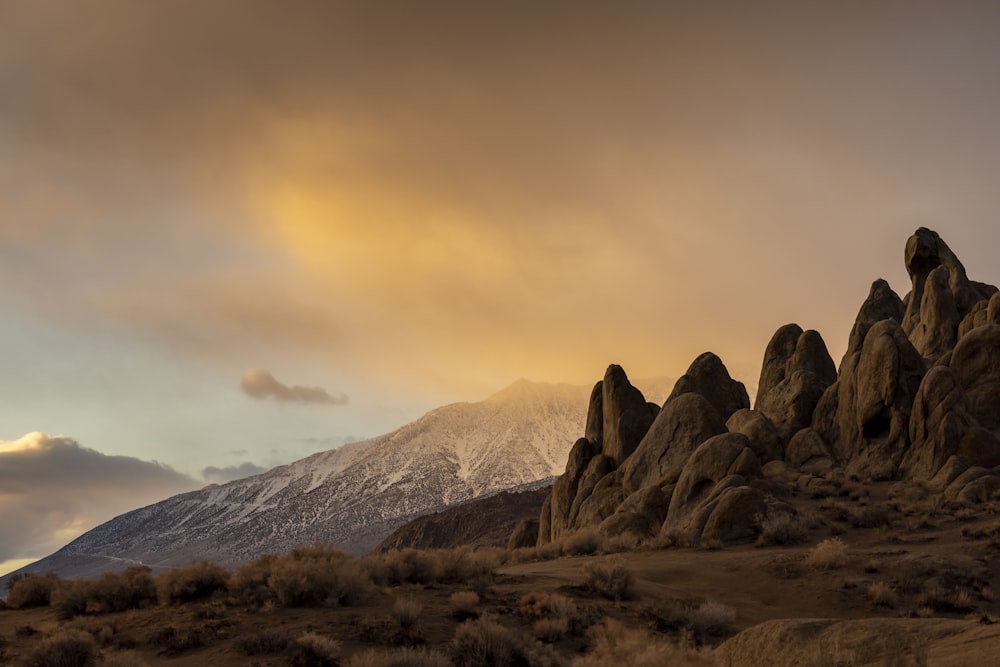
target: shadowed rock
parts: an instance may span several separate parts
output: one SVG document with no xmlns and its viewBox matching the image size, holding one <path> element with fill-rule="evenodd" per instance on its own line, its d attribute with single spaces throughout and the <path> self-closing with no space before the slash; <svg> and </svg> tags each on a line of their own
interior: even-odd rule
<svg viewBox="0 0 1000 667">
<path fill-rule="evenodd" d="M 787 442 L 795 433 L 810 424 L 816 405 L 824 392 L 837 378 L 836 368 L 820 335 L 814 331 L 803 331 L 797 324 L 789 324 L 780 328 L 774 335 L 766 348 L 755 409 L 767 417 L 775 426 L 783 442 Z"/>
<path fill-rule="evenodd" d="M 845 358 L 860 351 L 866 335 L 873 325 L 885 319 L 892 319 L 902 324 L 905 312 L 905 307 L 902 300 L 891 288 L 885 280 L 879 279 L 872 283 L 868 297 L 860 308 L 849 336 L 848 346 Z"/>
<path fill-rule="evenodd" d="M 846 358 L 838 381 L 829 387 L 817 405 L 813 418 L 812 427 L 830 447 L 837 461 L 853 472 L 875 478 L 888 478 L 894 474 L 907 445 L 909 414 L 925 369 L 924 362 L 895 320 L 888 319 L 878 323 L 869 330 L 860 351 Z"/>
<path fill-rule="evenodd" d="M 619 365 L 610 365 L 607 370 L 602 385 L 602 439 L 600 451 L 611 459 L 617 468 L 633 452 L 650 427 L 654 418 L 642 393 L 630 384 L 624 371 Z"/>
<path fill-rule="evenodd" d="M 708 438 L 725 432 L 726 428 L 718 413 L 704 396 L 698 393 L 686 393 L 668 401 L 633 454 L 622 466 L 624 488 L 630 493 L 650 484 L 671 483 L 676 482 L 688 458 L 697 447 Z"/>
<path fill-rule="evenodd" d="M 713 406 L 723 421 L 727 420 L 731 414 L 741 409 L 750 407 L 749 398 L 743 383 L 732 379 L 720 358 L 711 352 L 706 352 L 697 357 L 682 377 L 677 381 L 670 396 L 665 403 L 664 408 L 671 401 L 684 394 L 692 392 L 700 394 Z"/>
<path fill-rule="evenodd" d="M 726 428 L 731 432 L 743 433 L 750 440 L 752 449 L 761 463 L 782 459 L 784 455 L 784 449 L 781 436 L 772 422 L 763 414 L 755 410 L 744 409 L 734 413 L 726 423 Z"/>
</svg>

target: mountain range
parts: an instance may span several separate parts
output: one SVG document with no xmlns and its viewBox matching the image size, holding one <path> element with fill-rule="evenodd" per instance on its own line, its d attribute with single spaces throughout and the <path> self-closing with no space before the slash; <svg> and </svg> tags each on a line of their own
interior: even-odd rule
<svg viewBox="0 0 1000 667">
<path fill-rule="evenodd" d="M 445 405 L 388 434 L 316 454 L 262 474 L 181 494 L 117 517 L 89 531 L 55 553 L 23 568 L 21 572 L 53 572 L 64 577 L 90 577 L 138 563 L 159 570 L 203 559 L 233 566 L 266 553 L 281 553 L 302 544 L 327 543 L 354 554 L 365 554 L 401 525 L 416 517 L 507 490 L 534 489 L 548 484 L 562 472 L 575 435 L 585 423 L 589 387 L 519 381 L 483 401 Z M 646 381 L 644 386 L 653 394 L 665 391 L 671 383 L 663 379 Z"/>
</svg>

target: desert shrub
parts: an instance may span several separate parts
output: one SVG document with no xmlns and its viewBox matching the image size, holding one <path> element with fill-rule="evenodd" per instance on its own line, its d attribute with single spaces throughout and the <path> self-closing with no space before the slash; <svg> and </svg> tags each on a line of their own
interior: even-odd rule
<svg viewBox="0 0 1000 667">
<path fill-rule="evenodd" d="M 285 632 L 269 629 L 264 629 L 251 635 L 238 639 L 235 643 L 236 649 L 242 653 L 249 656 L 281 653 L 286 650 L 290 642 L 290 638 Z"/>
<path fill-rule="evenodd" d="M 714 664 L 708 656 L 688 647 L 670 642 L 664 638 L 651 635 L 648 631 L 628 628 L 618 621 L 608 618 L 604 622 L 592 628 L 588 633 L 589 652 L 585 655 L 574 658 L 571 667 L 605 667 L 609 665 L 626 665 L 640 667 L 651 667 L 665 665 L 684 667 L 707 667 Z"/>
<path fill-rule="evenodd" d="M 529 593 L 520 598 L 518 604 L 518 614 L 530 620 L 536 620 L 542 618 L 565 618 L 574 622 L 579 619 L 579 610 L 576 604 L 565 596 L 554 593 Z"/>
<path fill-rule="evenodd" d="M 420 602 L 413 598 L 400 598 L 395 601 L 391 610 L 392 616 L 402 630 L 406 631 L 410 629 L 415 625 L 423 610 L 423 606 Z"/>
<path fill-rule="evenodd" d="M 883 581 L 876 581 L 869 585 L 867 589 L 867 596 L 872 603 L 877 607 L 885 607 L 891 609 L 895 608 L 898 604 L 898 596 L 891 586 Z"/>
<path fill-rule="evenodd" d="M 65 630 L 42 641 L 40 645 L 28 656 L 27 663 L 28 667 L 89 667 L 96 664 L 97 653 L 94 639 L 87 633 L 77 630 Z"/>
<path fill-rule="evenodd" d="M 476 609 L 480 601 L 480 596 L 473 591 L 460 591 L 452 594 L 449 599 L 453 617 L 462 620 L 473 617 L 477 614 Z"/>
<path fill-rule="evenodd" d="M 124 573 L 107 573 L 97 580 L 60 581 L 54 590 L 51 599 L 51 605 L 56 608 L 61 618 L 70 618 L 76 615 L 120 612 L 149 606 L 157 601 L 157 587 L 148 567 L 142 566 L 129 567 Z"/>
<path fill-rule="evenodd" d="M 760 519 L 760 531 L 757 541 L 757 546 L 782 545 L 788 545 L 802 543 L 806 538 L 808 529 L 805 523 L 799 516 L 786 513 L 776 512 Z"/>
<path fill-rule="evenodd" d="M 39 633 L 39 630 L 30 625 L 24 625 L 20 626 L 15 626 L 15 636 L 19 638 L 24 638 L 33 636 Z"/>
<path fill-rule="evenodd" d="M 173 569 L 158 576 L 156 580 L 157 591 L 160 602 L 164 604 L 184 603 L 209 597 L 218 592 L 226 591 L 229 577 L 229 573 L 219 565 L 203 561 L 186 567 Z"/>
<path fill-rule="evenodd" d="M 562 542 L 562 549 L 565 554 L 570 556 L 591 555 L 597 553 L 604 546 L 605 539 L 602 533 L 594 527 L 579 530 L 565 537 Z"/>
<path fill-rule="evenodd" d="M 357 654 L 344 663 L 344 667 L 452 667 L 452 662 L 448 657 L 438 652 L 425 648 L 402 647 L 389 651 L 369 651 Z"/>
<path fill-rule="evenodd" d="M 295 550 L 288 556 L 277 559 L 271 563 L 271 573 L 268 579 L 268 585 L 282 604 L 288 607 L 342 606 L 351 606 L 363 602 L 371 594 L 371 583 L 367 574 L 355 559 L 335 549 L 323 547 L 311 547 Z"/>
<path fill-rule="evenodd" d="M 583 567 L 584 585 L 587 589 L 604 597 L 617 601 L 630 598 L 634 595 L 634 576 L 625 566 L 617 562 L 590 562 Z"/>
<path fill-rule="evenodd" d="M 394 586 L 406 583 L 432 585 L 437 582 L 437 559 L 434 554 L 421 550 L 408 548 L 401 550 L 387 552 L 367 560 L 372 580 L 381 585 L 390 585 Z"/>
<path fill-rule="evenodd" d="M 42 575 L 34 574 L 26 574 L 24 575 L 15 575 L 8 581 L 9 591 L 6 601 L 8 606 L 17 609 L 22 609 L 31 607 L 48 606 L 51 600 L 51 595 L 59 580 L 55 575 L 49 574 Z"/>
<path fill-rule="evenodd" d="M 288 649 L 289 663 L 293 667 L 336 667 L 339 663 L 342 647 L 340 642 L 317 633 L 309 632 L 291 642 Z"/>
<path fill-rule="evenodd" d="M 639 549 L 644 540 L 635 534 L 623 533 L 622 534 L 609 538 L 604 539 L 601 549 L 601 553 L 612 554 L 628 552 Z"/>
<path fill-rule="evenodd" d="M 258 607 L 276 599 L 275 593 L 268 585 L 274 563 L 279 559 L 276 555 L 265 554 L 241 567 L 233 574 L 228 583 L 228 587 L 230 594 L 237 602 Z"/>
<path fill-rule="evenodd" d="M 874 528 L 891 525 L 891 522 L 886 512 L 880 509 L 865 507 L 853 512 L 849 522 L 854 528 Z"/>
<path fill-rule="evenodd" d="M 172 625 L 168 625 L 157 630 L 149 639 L 149 644 L 159 648 L 165 655 L 175 656 L 191 649 L 200 648 L 208 644 L 208 638 L 202 628 L 194 627 L 178 628 Z"/>
<path fill-rule="evenodd" d="M 434 582 L 446 584 L 461 584 L 473 581 L 482 582 L 492 582 L 496 568 L 502 564 L 506 557 L 506 551 L 501 549 L 486 549 L 474 550 L 465 546 L 453 549 L 444 549 L 425 552 L 434 562 Z M 418 581 L 413 583 L 434 583 Z"/>
<path fill-rule="evenodd" d="M 558 641 L 567 635 L 569 631 L 569 620 L 564 617 L 557 617 L 553 618 L 542 618 L 535 622 L 533 629 L 535 638 L 548 643 L 552 643 Z"/>
<path fill-rule="evenodd" d="M 969 591 L 965 589 L 950 590 L 939 585 L 932 584 L 925 587 L 918 597 L 917 602 L 918 607 L 924 607 L 940 613 L 968 613 L 975 609 L 973 597 Z"/>
<path fill-rule="evenodd" d="M 486 616 L 476 620 L 463 622 L 457 629 L 451 644 L 453 663 L 459 667 L 504 667 L 520 664 L 530 664 L 530 649 L 524 637 L 515 631 L 505 627 Z"/>
<path fill-rule="evenodd" d="M 149 667 L 149 663 L 136 654 L 131 652 L 113 653 L 104 655 L 100 663 L 101 667 Z"/>
<path fill-rule="evenodd" d="M 848 549 L 846 544 L 839 538 L 834 537 L 824 540 L 811 549 L 805 561 L 810 565 L 822 569 L 833 569 L 841 567 L 847 562 L 848 554 Z"/>
<path fill-rule="evenodd" d="M 690 620 L 691 629 L 698 635 L 708 635 L 719 636 L 730 634 L 733 630 L 736 617 L 735 609 L 719 602 L 708 600 L 703 603 L 694 610 Z"/>
</svg>

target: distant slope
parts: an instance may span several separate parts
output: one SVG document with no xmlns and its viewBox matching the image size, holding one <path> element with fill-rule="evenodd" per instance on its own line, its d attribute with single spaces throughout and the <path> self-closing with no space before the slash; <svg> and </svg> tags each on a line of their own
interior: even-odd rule
<svg viewBox="0 0 1000 667">
<path fill-rule="evenodd" d="M 453 404 L 433 411 L 392 433 L 318 454 L 256 476 L 183 494 L 120 516 L 84 534 L 59 551 L 21 571 L 51 571 L 66 577 L 91 576 L 139 562 L 160 569 L 204 558 L 233 566 L 264 553 L 284 552 L 295 546 L 317 542 L 329 543 L 356 554 L 368 552 L 397 527 L 418 516 L 498 491 L 534 485 L 562 473 L 569 449 L 584 426 L 590 387 L 536 383 L 522 380 L 482 402 Z"/>
<path fill-rule="evenodd" d="M 542 488 L 519 492 L 504 492 L 445 509 L 439 512 L 419 517 L 399 527 L 375 548 L 376 552 L 408 548 L 450 548 L 460 546 L 487 547 L 505 547 L 511 534 L 518 523 L 526 519 L 537 519 L 545 498 L 551 487 L 547 485 Z"/>
</svg>

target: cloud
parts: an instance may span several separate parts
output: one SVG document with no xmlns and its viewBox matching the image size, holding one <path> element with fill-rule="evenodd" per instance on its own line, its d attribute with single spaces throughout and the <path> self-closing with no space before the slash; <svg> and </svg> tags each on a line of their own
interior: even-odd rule
<svg viewBox="0 0 1000 667">
<path fill-rule="evenodd" d="M 14 441 L 0 441 L 0 542 L 0 563 L 10 560 L 42 557 L 57 550 L 86 531 L 124 512 L 153 503 L 173 495 L 198 488 L 202 484 L 162 464 L 125 456 L 108 455 L 82 446 L 71 438 L 32 433 Z"/>
<path fill-rule="evenodd" d="M 245 394 L 259 400 L 273 399 L 279 402 L 286 402 L 308 404 L 343 405 L 349 403 L 349 397 L 345 394 L 332 395 L 321 387 L 291 386 L 285 385 L 279 381 L 266 369 L 257 368 L 246 371 L 239 385 Z"/>
<path fill-rule="evenodd" d="M 207 482 L 221 484 L 266 472 L 268 469 L 257 465 L 251 462 L 244 462 L 236 466 L 229 466 L 223 467 L 209 466 L 204 468 L 201 472 L 202 476 Z"/>
</svg>

